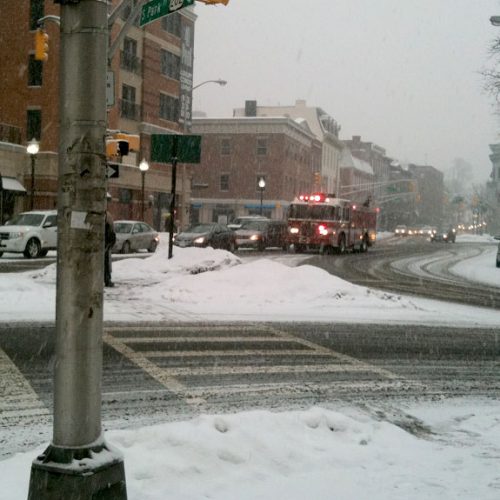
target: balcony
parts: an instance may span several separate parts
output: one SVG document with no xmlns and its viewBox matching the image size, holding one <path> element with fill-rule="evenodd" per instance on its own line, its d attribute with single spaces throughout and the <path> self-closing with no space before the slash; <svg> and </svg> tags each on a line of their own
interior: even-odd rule
<svg viewBox="0 0 500 500">
<path fill-rule="evenodd" d="M 141 117 L 141 106 L 133 101 L 130 101 L 122 99 L 120 101 L 120 115 L 121 117 L 137 121 L 139 121 Z"/>
<path fill-rule="evenodd" d="M 129 52 L 121 51 L 120 54 L 120 65 L 121 69 L 140 75 L 142 71 L 142 62 L 140 58 L 133 54 Z"/>
<path fill-rule="evenodd" d="M 5 142 L 15 144 L 21 144 L 21 128 L 10 125 L 4 123 L 0 123 L 0 142 Z"/>
</svg>

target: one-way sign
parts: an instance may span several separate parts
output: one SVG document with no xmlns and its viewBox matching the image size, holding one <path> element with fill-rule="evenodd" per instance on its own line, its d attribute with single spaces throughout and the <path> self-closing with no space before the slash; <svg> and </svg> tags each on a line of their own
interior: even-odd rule
<svg viewBox="0 0 500 500">
<path fill-rule="evenodd" d="M 118 178 L 119 176 L 119 163 L 114 163 L 108 162 L 106 166 L 106 177 L 109 178 Z"/>
<path fill-rule="evenodd" d="M 141 13 L 140 21 L 139 23 L 141 27 L 159 18 L 188 6 L 193 5 L 195 0 L 153 0 L 143 5 Z"/>
</svg>

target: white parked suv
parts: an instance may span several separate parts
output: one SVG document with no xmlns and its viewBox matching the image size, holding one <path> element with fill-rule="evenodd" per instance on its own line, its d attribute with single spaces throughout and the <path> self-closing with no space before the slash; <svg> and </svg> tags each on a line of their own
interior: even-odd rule
<svg viewBox="0 0 500 500">
<path fill-rule="evenodd" d="M 15 216 L 3 226 L 0 226 L 0 258 L 5 252 L 14 253 L 23 253 L 26 258 L 35 258 L 45 256 L 49 250 L 55 250 L 57 247 L 57 210 L 44 211 L 40 210 L 21 213 Z"/>
</svg>

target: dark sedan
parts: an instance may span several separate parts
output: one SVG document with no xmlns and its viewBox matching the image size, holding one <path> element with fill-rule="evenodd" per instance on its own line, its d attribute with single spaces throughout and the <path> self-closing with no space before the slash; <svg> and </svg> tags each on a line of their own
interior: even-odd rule
<svg viewBox="0 0 500 500">
<path fill-rule="evenodd" d="M 224 225 L 216 223 L 200 223 L 192 226 L 175 236 L 174 245 L 181 247 L 188 247 L 192 246 L 201 247 L 210 247 L 227 250 L 233 252 L 237 249 L 236 240 L 236 235 L 231 229 Z"/>
</svg>

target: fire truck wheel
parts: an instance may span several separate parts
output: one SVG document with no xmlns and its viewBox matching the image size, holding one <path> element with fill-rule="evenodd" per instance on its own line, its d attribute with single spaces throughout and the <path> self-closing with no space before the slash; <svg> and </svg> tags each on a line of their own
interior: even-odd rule
<svg viewBox="0 0 500 500">
<path fill-rule="evenodd" d="M 338 249 L 339 254 L 345 254 L 346 252 L 346 246 L 345 237 L 343 234 L 340 238 L 339 242 Z"/>
<path fill-rule="evenodd" d="M 297 244 L 295 246 L 295 252 L 298 253 L 303 253 L 305 249 L 304 246 L 305 245 Z"/>
</svg>

